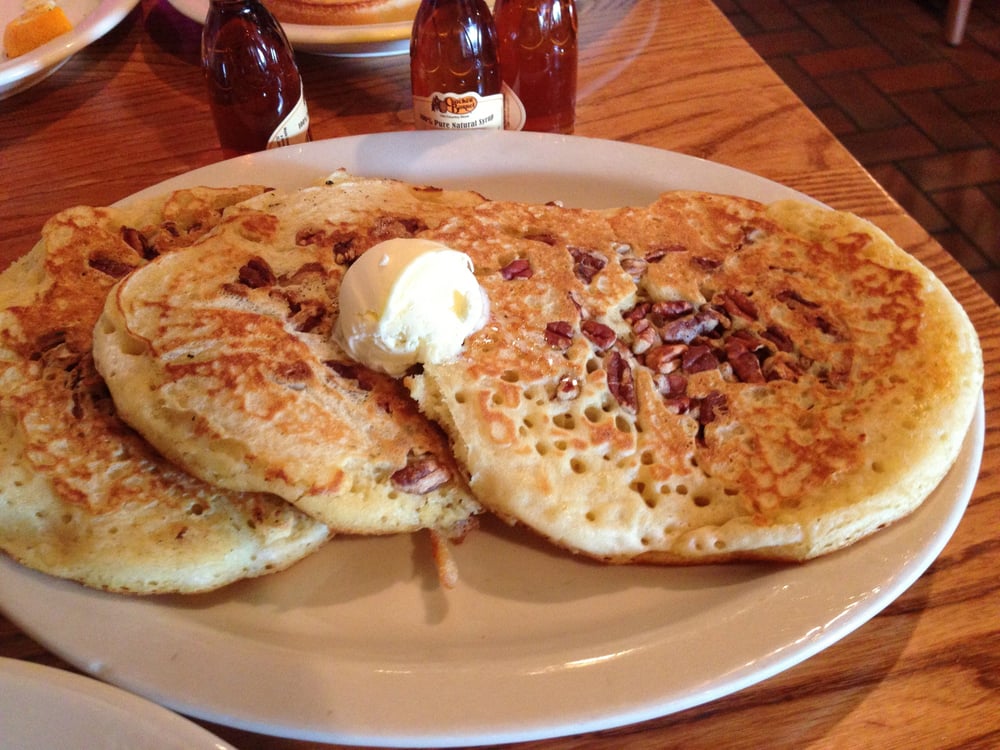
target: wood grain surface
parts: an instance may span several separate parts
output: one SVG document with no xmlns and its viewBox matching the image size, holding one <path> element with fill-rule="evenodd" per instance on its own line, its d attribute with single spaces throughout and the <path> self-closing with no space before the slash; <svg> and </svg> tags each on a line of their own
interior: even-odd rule
<svg viewBox="0 0 1000 750">
<path fill-rule="evenodd" d="M 681 713 L 610 731 L 516 745 L 541 750 L 604 748 L 712 750 L 750 748 L 1000 748 L 1000 502 L 1000 449 L 996 424 L 1000 402 L 1000 310 L 922 228 L 906 215 L 749 47 L 708 0 L 579 0 L 581 50 L 577 133 L 682 152 L 754 172 L 871 219 L 939 275 L 968 310 L 980 334 L 986 362 L 987 431 L 981 472 L 970 506 L 952 540 L 926 574 L 880 615 L 840 642 L 794 668 L 736 694 Z M 31 249 L 46 218 L 73 204 L 107 205 L 153 183 L 221 159 L 199 68 L 200 28 L 162 0 L 146 0 L 113 31 L 72 58 L 47 80 L 0 103 L 0 268 Z M 314 139 L 411 129 L 408 56 L 355 59 L 299 54 Z M 0 655 L 71 668 L 0 616 Z M 208 725 L 220 737 L 241 748 L 307 749 L 320 746 Z"/>
</svg>

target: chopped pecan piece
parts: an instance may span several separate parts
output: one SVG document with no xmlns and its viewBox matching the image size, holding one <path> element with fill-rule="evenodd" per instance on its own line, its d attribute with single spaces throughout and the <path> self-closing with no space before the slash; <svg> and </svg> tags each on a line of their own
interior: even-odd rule
<svg viewBox="0 0 1000 750">
<path fill-rule="evenodd" d="M 690 412 L 695 405 L 694 401 L 690 397 L 681 395 L 682 396 L 669 396 L 664 399 L 664 403 L 668 410 L 676 414 L 686 414 Z"/>
<path fill-rule="evenodd" d="M 726 343 L 726 347 L 738 347 L 766 357 L 771 351 L 770 347 L 765 340 L 749 329 L 733 330 Z"/>
<path fill-rule="evenodd" d="M 451 478 L 451 471 L 439 459 L 431 454 L 425 454 L 421 456 L 411 456 L 408 460 L 407 465 L 393 473 L 390 478 L 393 485 L 398 489 L 406 493 L 420 495 L 428 493 L 446 484 Z"/>
<path fill-rule="evenodd" d="M 357 236 L 345 236 L 336 240 L 332 246 L 334 261 L 337 265 L 349 266 L 364 252 Z"/>
<path fill-rule="evenodd" d="M 369 231 L 369 236 L 373 244 L 390 239 L 413 236 L 419 232 L 427 229 L 427 224 L 420 219 L 412 217 L 382 216 L 375 220 Z"/>
<path fill-rule="evenodd" d="M 223 292 L 232 296 L 239 297 L 246 300 L 249 296 L 248 288 L 242 284 L 239 283 L 225 282 L 221 288 Z"/>
<path fill-rule="evenodd" d="M 649 302 L 640 302 L 633 307 L 627 310 L 623 310 L 621 313 L 623 319 L 633 325 L 640 321 L 645 320 L 648 315 L 651 306 Z"/>
<path fill-rule="evenodd" d="M 757 320 L 759 313 L 756 305 L 748 295 L 738 290 L 732 289 L 724 292 L 717 296 L 717 301 L 730 317 L 741 317 L 751 320 Z"/>
<path fill-rule="evenodd" d="M 648 262 L 643 259 L 632 257 L 625 257 L 621 259 L 620 264 L 624 272 L 630 276 L 637 285 L 648 270 Z"/>
<path fill-rule="evenodd" d="M 343 362 L 332 360 L 324 361 L 325 366 L 342 378 L 356 380 L 360 389 L 364 391 L 371 391 L 374 387 L 374 376 L 372 372 L 352 362 Z"/>
<path fill-rule="evenodd" d="M 815 315 L 811 317 L 811 322 L 822 332 L 827 335 L 837 339 L 843 339 L 844 337 L 838 327 L 826 318 L 820 315 Z"/>
<path fill-rule="evenodd" d="M 161 223 L 160 227 L 173 238 L 177 238 L 181 236 L 181 231 L 175 221 L 168 220 Z M 202 225 L 200 222 L 195 222 L 189 226 L 190 231 L 197 231 L 201 229 Z"/>
<path fill-rule="evenodd" d="M 321 262 L 307 262 L 291 274 L 285 274 L 277 280 L 282 285 L 302 284 L 309 276 L 314 275 L 326 276 L 326 271 Z"/>
<path fill-rule="evenodd" d="M 586 319 L 581 322 L 581 330 L 584 335 L 595 347 L 600 352 L 606 351 L 616 342 L 617 336 L 614 330 L 608 326 L 595 320 Z"/>
<path fill-rule="evenodd" d="M 746 246 L 753 244 L 765 235 L 765 231 L 761 228 L 752 226 L 745 226 L 741 228 L 741 235 L 733 249 L 738 252 Z"/>
<path fill-rule="evenodd" d="M 779 354 L 778 356 L 770 358 L 764 362 L 763 369 L 765 376 L 768 381 L 781 380 L 792 382 L 797 382 L 803 371 L 800 365 Z"/>
<path fill-rule="evenodd" d="M 715 259 L 702 256 L 692 257 L 691 262 L 698 267 L 704 270 L 714 270 L 722 265 L 722 261 Z"/>
<path fill-rule="evenodd" d="M 631 367 L 618 351 L 611 351 L 606 360 L 606 373 L 608 388 L 620 405 L 634 412 L 637 408 L 637 403 L 634 380 Z"/>
<path fill-rule="evenodd" d="M 725 395 L 717 391 L 712 391 L 698 401 L 699 409 L 698 418 L 699 424 L 703 426 L 715 421 L 719 414 L 723 414 L 727 411 L 728 403 Z"/>
<path fill-rule="evenodd" d="M 644 257 L 647 262 L 652 263 L 659 262 L 667 255 L 671 253 L 684 252 L 688 249 L 681 244 L 675 243 L 658 246 L 649 250 Z"/>
<path fill-rule="evenodd" d="M 664 322 L 677 319 L 686 315 L 694 311 L 694 305 L 690 302 L 686 300 L 663 300 L 652 303 L 649 309 L 649 313 L 653 318 L 653 322 L 662 326 Z"/>
<path fill-rule="evenodd" d="M 307 246 L 313 244 L 323 244 L 327 234 L 326 230 L 320 229 L 310 229 L 307 228 L 298 230 L 295 240 L 297 246 Z"/>
<path fill-rule="evenodd" d="M 312 371 L 308 363 L 302 360 L 295 360 L 295 361 L 277 364 L 275 368 L 275 377 L 286 386 L 294 390 L 300 390 L 305 388 L 307 383 L 312 379 Z"/>
<path fill-rule="evenodd" d="M 585 309 L 583 304 L 579 301 L 572 290 L 567 294 L 568 299 L 575 308 L 579 315 L 583 318 L 587 317 L 587 313 Z"/>
<path fill-rule="evenodd" d="M 607 264 L 607 260 L 599 254 L 576 247 L 567 247 L 574 261 L 573 271 L 576 276 L 584 282 L 589 284 L 593 279 Z"/>
<path fill-rule="evenodd" d="M 778 325 L 770 325 L 762 332 L 762 336 L 773 343 L 779 351 L 788 352 L 792 352 L 794 348 L 793 342 L 788 334 Z"/>
<path fill-rule="evenodd" d="M 674 397 L 685 396 L 688 382 L 686 376 L 678 372 L 672 372 L 665 375 L 657 373 L 654 377 L 654 381 L 657 391 L 662 395 L 666 397 Z"/>
<path fill-rule="evenodd" d="M 273 286 L 278 281 L 268 262 L 259 256 L 255 256 L 239 269 L 239 282 L 248 287 L 255 289 Z"/>
<path fill-rule="evenodd" d="M 536 233 L 529 233 L 524 235 L 524 239 L 539 242 L 551 246 L 555 246 L 559 239 L 553 234 L 546 232 L 538 232 Z"/>
<path fill-rule="evenodd" d="M 578 377 L 567 375 L 561 377 L 556 387 L 555 396 L 558 401 L 569 401 L 578 398 L 581 392 L 581 385 Z"/>
<path fill-rule="evenodd" d="M 657 373 L 666 374 L 673 372 L 681 367 L 683 357 L 688 348 L 685 344 L 668 344 L 655 347 L 646 353 L 643 361 L 645 365 Z"/>
<path fill-rule="evenodd" d="M 345 229 L 325 228 L 318 229 L 302 229 L 296 234 L 295 243 L 300 246 L 317 245 L 321 247 L 329 247 L 332 251 L 335 263 L 339 265 L 349 265 L 362 253 L 362 245 L 356 233 Z"/>
<path fill-rule="evenodd" d="M 777 293 L 776 298 L 787 305 L 790 303 L 797 303 L 813 309 L 819 308 L 819 304 L 811 301 L 805 298 L 800 294 L 794 290 L 789 289 Z"/>
<path fill-rule="evenodd" d="M 765 378 L 762 371 L 760 362 L 756 356 L 750 351 L 746 349 L 738 349 L 726 357 L 732 368 L 734 373 L 738 380 L 745 383 L 751 383 L 756 384 L 765 382 Z"/>
<path fill-rule="evenodd" d="M 307 300 L 295 306 L 298 308 L 293 312 L 290 322 L 296 331 L 308 333 L 320 328 L 324 321 L 326 314 L 326 307 L 319 300 Z"/>
<path fill-rule="evenodd" d="M 323 364 L 338 375 L 345 378 L 356 379 L 359 366 L 354 363 L 342 362 L 334 360 L 327 360 Z"/>
<path fill-rule="evenodd" d="M 642 319 L 633 326 L 634 339 L 631 348 L 634 354 L 640 355 L 645 353 L 654 347 L 662 343 L 659 334 L 654 326 L 650 323 L 648 319 Z"/>
<path fill-rule="evenodd" d="M 122 226 L 120 230 L 120 235 L 123 241 L 145 260 L 151 260 L 159 254 L 143 233 L 132 227 Z"/>
<path fill-rule="evenodd" d="M 766 343 L 749 330 L 743 329 L 734 332 L 726 340 L 723 346 L 726 358 L 730 365 L 733 373 L 738 380 L 745 383 L 762 383 L 766 381 L 762 368 L 762 361 L 773 353 Z"/>
<path fill-rule="evenodd" d="M 690 343 L 696 338 L 710 334 L 716 331 L 720 326 L 724 327 L 726 322 L 721 313 L 710 308 L 704 308 L 693 315 L 677 319 L 669 322 L 658 331 L 665 342 L 682 343 Z"/>
<path fill-rule="evenodd" d="M 288 314 L 291 316 L 296 314 L 301 308 L 301 304 L 294 292 L 277 288 L 273 288 L 269 290 L 269 296 L 273 299 L 282 302 L 289 307 Z"/>
<path fill-rule="evenodd" d="M 102 256 L 98 256 L 89 259 L 88 265 L 95 270 L 117 279 L 123 278 L 136 268 L 136 267 L 120 261 Z"/>
<path fill-rule="evenodd" d="M 570 323 L 563 321 L 555 321 L 547 324 L 545 330 L 545 337 L 548 344 L 553 347 L 565 350 L 571 345 L 574 333 L 573 328 Z"/>
<path fill-rule="evenodd" d="M 720 363 L 716 355 L 710 346 L 703 344 L 697 344 L 689 347 L 683 354 L 681 360 L 681 368 L 683 372 L 690 374 L 717 369 Z"/>
<path fill-rule="evenodd" d="M 533 274 L 533 270 L 528 260 L 519 258 L 512 261 L 502 268 L 500 270 L 501 275 L 504 280 L 523 279 L 530 278 Z"/>
</svg>

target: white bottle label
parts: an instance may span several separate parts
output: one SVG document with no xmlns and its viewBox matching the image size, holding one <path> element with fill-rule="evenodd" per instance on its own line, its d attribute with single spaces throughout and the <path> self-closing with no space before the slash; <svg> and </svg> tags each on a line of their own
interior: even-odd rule
<svg viewBox="0 0 1000 750">
<path fill-rule="evenodd" d="M 291 144 L 307 142 L 308 138 L 310 120 L 301 82 L 299 98 L 295 106 L 276 128 L 268 140 L 267 149 L 271 149 Z"/>
<path fill-rule="evenodd" d="M 449 92 L 445 93 L 436 92 L 428 97 L 414 96 L 415 125 L 419 129 L 441 129 L 454 130 L 477 129 L 504 129 L 504 97 L 502 93 L 483 97 L 474 92 L 458 93 Z"/>
</svg>

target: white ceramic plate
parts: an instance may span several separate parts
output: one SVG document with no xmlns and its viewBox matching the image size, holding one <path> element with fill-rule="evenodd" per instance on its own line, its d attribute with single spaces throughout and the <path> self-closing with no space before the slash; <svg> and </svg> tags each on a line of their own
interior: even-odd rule
<svg viewBox="0 0 1000 750">
<path fill-rule="evenodd" d="M 224 750 L 230 746 L 191 722 L 155 704 L 93 679 L 62 670 L 13 659 L 0 658 L 0 718 L 3 728 L 3 746 L 7 748 L 58 748 L 62 750 L 92 750 L 96 748 L 141 748 L 148 750 Z"/>
<path fill-rule="evenodd" d="M 109 595 L 40 575 L 4 559 L 0 565 L 0 606 L 23 630 L 81 669 L 194 717 L 261 732 L 327 742 L 435 747 L 535 739 L 617 726 L 689 708 L 747 687 L 811 656 L 865 623 L 907 589 L 938 555 L 958 524 L 973 489 L 982 452 L 984 420 L 981 404 L 957 464 L 924 505 L 910 517 L 846 550 L 801 566 L 733 565 L 689 568 L 607 567 L 570 557 L 500 524 L 490 523 L 455 550 L 462 581 L 453 592 L 440 591 L 423 536 L 336 540 L 288 571 L 203 596 L 136 599 Z M 799 194 L 757 176 L 675 153 L 613 142 L 527 133 L 426 133 L 362 136 L 289 147 L 220 163 L 162 183 L 139 195 L 192 184 L 224 185 L 255 181 L 285 188 L 310 184 L 340 166 L 359 174 L 478 189 L 488 196 L 598 207 L 646 203 L 662 190 L 680 188 L 712 190 L 768 200 Z"/>
<path fill-rule="evenodd" d="M 375 57 L 408 54 L 412 21 L 378 24 L 334 26 L 330 25 L 282 24 L 289 41 L 297 51 L 324 55 L 354 57 Z M 203 23 L 208 9 L 208 0 L 168 0 L 175 9 L 197 23 Z"/>
<path fill-rule="evenodd" d="M 13 59 L 0 58 L 0 100 L 12 96 L 47 78 L 74 54 L 110 31 L 136 6 L 138 0 L 58 0 L 58 4 L 64 11 L 74 27 L 71 31 L 58 37 L 26 54 Z M 24 11 L 23 0 L 0 0 L 0 30 Z"/>
</svg>

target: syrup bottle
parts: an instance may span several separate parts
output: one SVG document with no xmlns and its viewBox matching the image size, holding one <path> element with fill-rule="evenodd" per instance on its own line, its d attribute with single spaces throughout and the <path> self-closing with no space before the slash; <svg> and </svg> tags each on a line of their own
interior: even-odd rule
<svg viewBox="0 0 1000 750">
<path fill-rule="evenodd" d="M 564 133 L 570 133 L 574 130 L 576 99 L 578 58 L 577 39 L 577 16 L 575 0 L 496 0 L 494 7 L 495 24 L 497 29 L 503 82 L 521 102 L 525 115 L 524 130 Z"/>
<path fill-rule="evenodd" d="M 227 157 L 309 140 L 309 117 L 301 80 L 292 49 L 282 28 L 270 12 L 257 0 L 211 0 L 202 35 L 202 62 L 213 116 L 223 151 Z"/>
<path fill-rule="evenodd" d="M 484 0 L 422 0 L 414 20 L 410 49 L 411 59 L 411 78 L 416 129 L 453 129 L 460 130 L 477 128 L 500 129 L 504 128 L 504 100 L 493 17 Z"/>
</svg>

